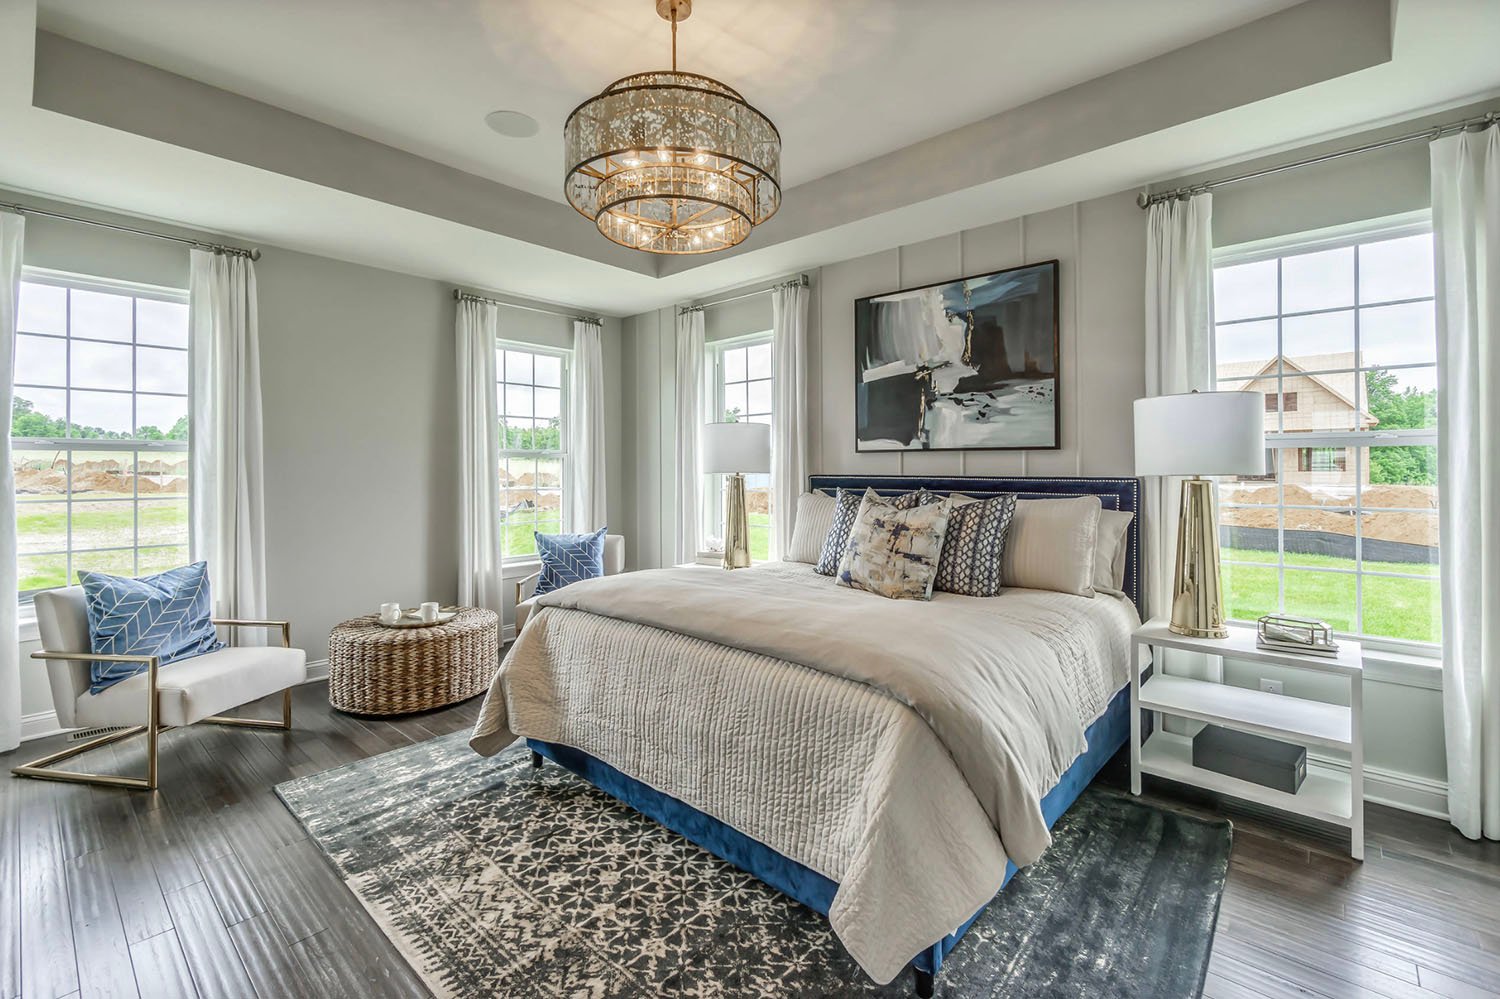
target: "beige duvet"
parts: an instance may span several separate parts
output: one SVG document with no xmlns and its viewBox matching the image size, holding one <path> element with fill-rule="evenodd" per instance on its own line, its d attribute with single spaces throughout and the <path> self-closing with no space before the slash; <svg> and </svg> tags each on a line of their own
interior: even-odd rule
<svg viewBox="0 0 1500 999">
<path fill-rule="evenodd" d="M 524 736 L 574 746 L 714 817 L 840 884 L 829 917 L 846 948 L 877 983 L 891 980 L 913 956 L 954 930 L 998 890 L 1008 857 L 1024 867 L 1050 842 L 1039 801 L 1085 747 L 1084 731 L 1125 681 L 1129 634 L 1138 620 L 1127 600 L 1014 589 L 987 600 L 938 593 L 932 602 L 896 601 L 840 586 L 801 563 L 772 563 L 733 573 L 686 569 L 651 570 L 587 581 L 546 596 L 509 652 L 484 704 L 470 744 L 487 755 Z"/>
</svg>

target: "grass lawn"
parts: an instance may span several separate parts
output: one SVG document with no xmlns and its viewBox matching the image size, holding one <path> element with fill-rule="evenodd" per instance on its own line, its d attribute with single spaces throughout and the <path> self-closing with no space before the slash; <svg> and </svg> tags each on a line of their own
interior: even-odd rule
<svg viewBox="0 0 1500 999">
<path fill-rule="evenodd" d="M 128 502 L 74 502 L 72 512 L 73 571 L 83 569 L 122 575 L 137 575 L 134 554 L 129 551 L 92 551 L 96 549 L 130 548 L 138 542 L 142 547 L 139 574 L 149 574 L 184 564 L 187 560 L 188 507 L 185 498 L 143 500 L 139 505 L 139 524 L 135 506 Z M 61 502 L 21 503 L 17 506 L 18 536 L 23 540 L 18 561 L 20 591 L 25 592 L 70 585 L 65 554 L 26 554 L 30 552 L 56 551 L 68 548 L 68 506 Z"/>
<path fill-rule="evenodd" d="M 1325 556 L 1288 553 L 1285 558 L 1285 613 L 1321 619 L 1337 630 L 1422 642 L 1440 642 L 1440 599 L 1436 565 L 1424 564 L 1364 562 L 1366 572 L 1392 572 L 1423 577 L 1413 579 L 1364 575 L 1362 581 L 1363 623 L 1359 628 L 1356 621 L 1356 577 L 1350 573 L 1308 571 L 1320 569 L 1354 569 L 1354 560 Z M 1278 589 L 1275 552 L 1225 548 L 1222 555 L 1225 597 L 1230 618 L 1252 621 L 1264 614 L 1278 611 Z M 1230 562 L 1258 563 L 1247 566 Z"/>
<path fill-rule="evenodd" d="M 750 551 L 752 562 L 761 562 L 769 560 L 771 523 L 770 513 L 749 513 L 748 518 L 750 533 Z"/>
</svg>

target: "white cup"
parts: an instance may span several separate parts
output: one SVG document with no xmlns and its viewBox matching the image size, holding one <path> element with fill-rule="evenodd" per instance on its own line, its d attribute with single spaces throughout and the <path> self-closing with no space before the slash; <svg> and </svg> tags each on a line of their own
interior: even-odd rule
<svg viewBox="0 0 1500 999">
<path fill-rule="evenodd" d="M 430 623 L 437 620 L 439 612 L 439 603 L 430 601 L 424 602 L 420 605 L 419 614 L 422 621 Z"/>
<path fill-rule="evenodd" d="M 396 623 L 400 618 L 402 614 L 400 603 L 387 602 L 380 605 L 379 618 L 381 622 L 388 625 Z"/>
</svg>

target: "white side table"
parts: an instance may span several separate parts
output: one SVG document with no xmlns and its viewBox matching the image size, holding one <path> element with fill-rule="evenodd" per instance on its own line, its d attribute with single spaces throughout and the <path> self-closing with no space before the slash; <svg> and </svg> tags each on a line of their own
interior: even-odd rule
<svg viewBox="0 0 1500 999">
<path fill-rule="evenodd" d="M 1351 856 L 1364 859 L 1362 650 L 1358 642 L 1340 639 L 1337 659 L 1258 649 L 1254 627 L 1230 625 L 1228 639 L 1188 638 L 1171 633 L 1164 618 L 1150 620 L 1133 634 L 1131 660 L 1131 791 L 1140 795 L 1142 774 L 1152 774 L 1347 828 L 1351 831 Z M 1162 714 L 1187 718 L 1308 747 L 1346 751 L 1350 757 L 1349 776 L 1310 767 L 1298 793 L 1291 794 L 1194 766 L 1190 738 L 1162 730 Z M 1178 649 L 1344 677 L 1350 683 L 1348 707 L 1185 677 L 1164 675 L 1159 668 L 1142 684 L 1146 648 Z M 1141 739 L 1141 709 L 1154 712 L 1154 731 L 1144 744 Z"/>
</svg>

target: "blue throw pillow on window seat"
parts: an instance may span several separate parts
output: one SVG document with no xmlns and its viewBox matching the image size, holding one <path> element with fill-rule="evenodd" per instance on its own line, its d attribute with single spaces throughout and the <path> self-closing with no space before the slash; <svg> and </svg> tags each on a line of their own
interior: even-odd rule
<svg viewBox="0 0 1500 999">
<path fill-rule="evenodd" d="M 92 653 L 158 655 L 161 665 L 223 649 L 213 625 L 207 562 L 198 562 L 139 579 L 79 570 L 78 577 L 84 590 Z M 145 663 L 91 662 L 91 695 L 145 670 Z"/>
<path fill-rule="evenodd" d="M 601 577 L 604 573 L 603 561 L 604 541 L 607 527 L 589 534 L 548 534 L 534 533 L 538 554 L 542 564 L 541 575 L 534 592 L 536 597 L 583 579 Z"/>
</svg>

